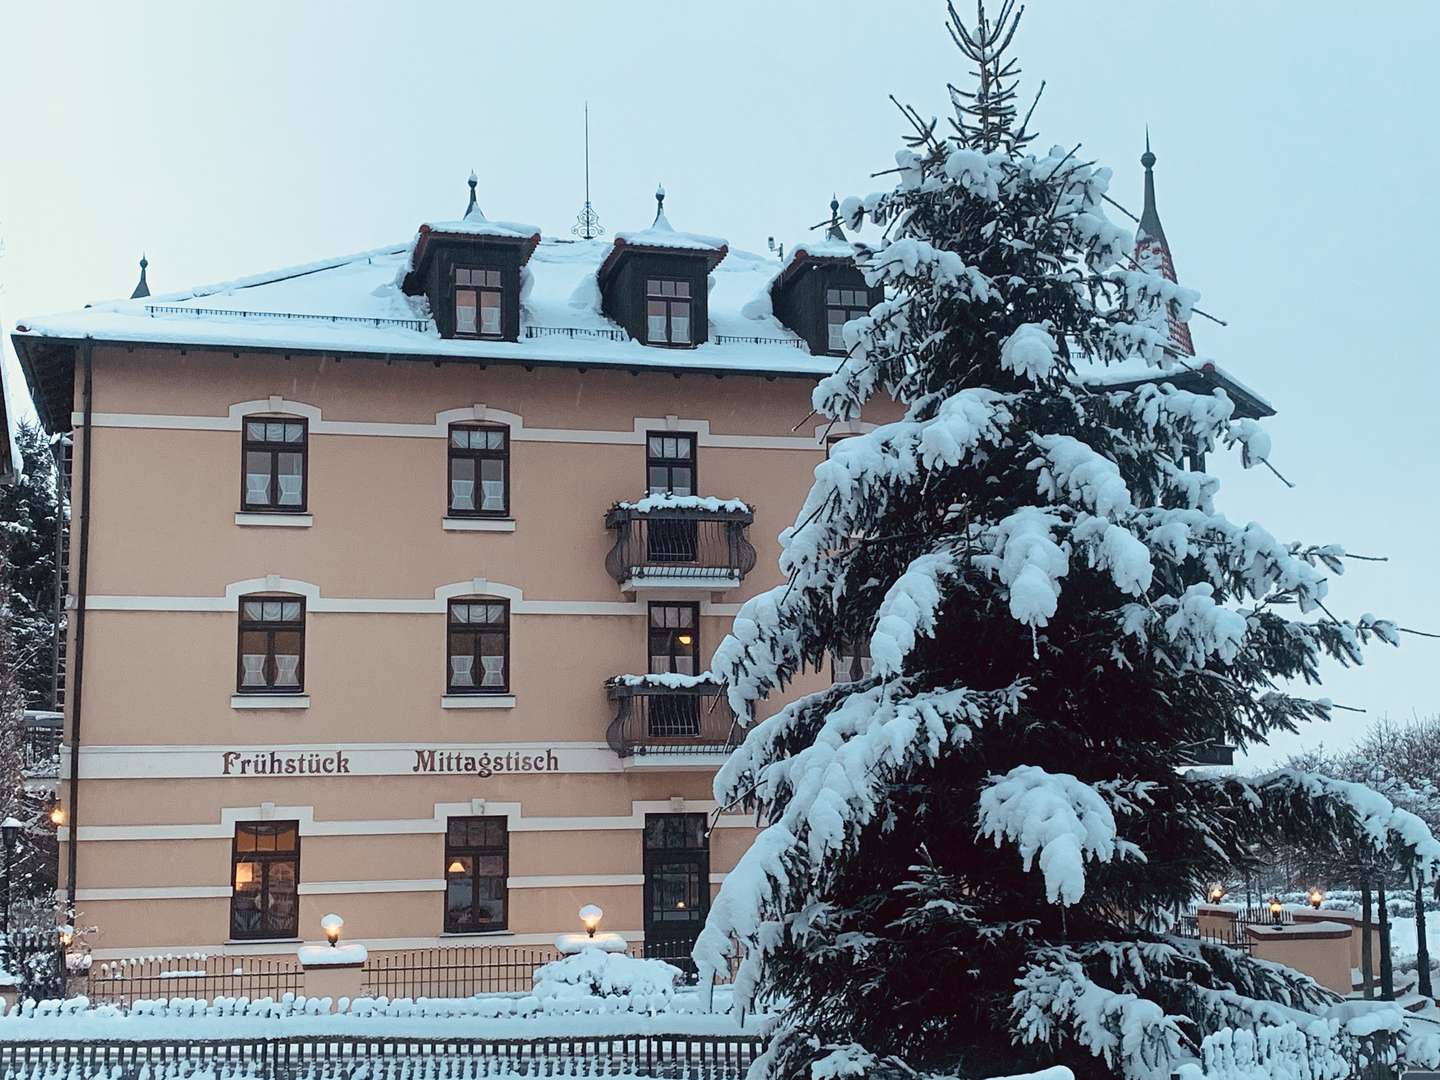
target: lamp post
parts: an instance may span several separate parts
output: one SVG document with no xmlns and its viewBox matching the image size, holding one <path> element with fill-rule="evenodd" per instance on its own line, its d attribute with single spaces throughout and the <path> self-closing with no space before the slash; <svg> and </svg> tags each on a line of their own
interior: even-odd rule
<svg viewBox="0 0 1440 1080">
<path fill-rule="evenodd" d="M 335 913 L 329 913 L 320 920 L 321 927 L 331 947 L 337 947 L 344 924 L 343 918 Z"/>
<path fill-rule="evenodd" d="M 1282 921 L 1283 905 L 1277 896 L 1272 896 L 1268 905 L 1273 925 L 1279 927 Z"/>
<path fill-rule="evenodd" d="M 598 905 L 588 904 L 580 909 L 578 913 L 580 919 L 586 930 L 588 937 L 593 939 L 597 929 L 603 917 L 603 911 Z"/>
</svg>

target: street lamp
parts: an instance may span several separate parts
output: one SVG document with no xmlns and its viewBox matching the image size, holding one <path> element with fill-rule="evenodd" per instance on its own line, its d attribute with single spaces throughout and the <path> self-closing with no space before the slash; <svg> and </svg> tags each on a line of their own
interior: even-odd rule
<svg viewBox="0 0 1440 1080">
<path fill-rule="evenodd" d="M 596 931 L 603 917 L 603 911 L 599 906 L 592 904 L 587 904 L 580 909 L 578 913 L 580 919 L 586 930 L 588 937 L 594 938 Z"/>
<path fill-rule="evenodd" d="M 63 807 L 58 803 L 49 811 L 49 821 L 58 828 L 63 825 L 65 820 L 65 813 Z"/>
<path fill-rule="evenodd" d="M 1208 898 L 1211 904 L 1217 904 L 1222 900 L 1225 894 L 1224 888 L 1219 884 L 1215 884 L 1208 890 Z"/>
<path fill-rule="evenodd" d="M 329 913 L 322 917 L 320 925 L 331 947 L 337 947 L 344 924 L 343 918 L 335 913 Z"/>
<path fill-rule="evenodd" d="M 1282 915 L 1284 908 L 1282 903 L 1277 896 L 1272 896 L 1268 905 L 1273 924 L 1277 927 L 1281 925 Z"/>
<path fill-rule="evenodd" d="M 1324 898 L 1322 892 L 1317 888 L 1311 888 L 1308 898 L 1309 902 L 1313 909 L 1318 911 L 1321 907 Z"/>
</svg>

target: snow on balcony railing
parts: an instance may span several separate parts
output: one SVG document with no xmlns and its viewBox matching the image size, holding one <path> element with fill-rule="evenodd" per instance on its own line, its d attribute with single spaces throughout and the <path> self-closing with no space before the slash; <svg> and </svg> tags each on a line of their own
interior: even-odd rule
<svg viewBox="0 0 1440 1080">
<path fill-rule="evenodd" d="M 664 673 L 659 674 L 615 676 L 606 683 L 607 691 L 618 712 L 607 730 L 607 742 L 620 757 L 709 753 L 726 754 L 737 745 L 741 734 L 719 680 L 709 672 L 696 676 Z"/>
<path fill-rule="evenodd" d="M 605 526 L 615 533 L 615 544 L 606 557 L 606 569 L 622 587 L 648 582 L 676 582 L 704 586 L 708 581 L 718 588 L 734 588 L 755 565 L 756 553 L 745 532 L 753 520 L 753 510 L 743 501 L 700 497 L 663 495 L 614 504 L 606 514 Z"/>
<path fill-rule="evenodd" d="M 617 341 L 626 341 L 628 336 L 623 330 L 607 328 L 560 327 L 526 325 L 524 329 L 524 336 L 529 339 L 557 336 L 572 338 L 586 338 Z"/>
<path fill-rule="evenodd" d="M 200 318 L 229 318 L 350 324 L 407 329 L 417 331 L 428 331 L 434 329 L 431 320 L 382 317 L 335 315 L 331 314 L 265 311 L 197 307 L 188 305 L 170 305 L 146 304 L 145 311 L 153 317 L 157 315 L 185 315 Z"/>
</svg>

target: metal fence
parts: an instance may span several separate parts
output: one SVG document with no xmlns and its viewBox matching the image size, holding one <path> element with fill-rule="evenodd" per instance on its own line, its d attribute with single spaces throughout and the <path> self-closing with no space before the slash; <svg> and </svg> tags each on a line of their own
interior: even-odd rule
<svg viewBox="0 0 1440 1080">
<path fill-rule="evenodd" d="M 129 1005 L 136 1001 L 175 998 L 201 998 L 212 1000 L 217 997 L 279 998 L 286 993 L 301 994 L 303 990 L 303 973 L 297 959 L 239 956 L 180 956 L 113 960 L 93 963 L 86 976 L 84 993 L 94 1003 Z"/>
<path fill-rule="evenodd" d="M 460 1039 L 305 1036 L 270 1039 L 125 1041 L 83 1040 L 0 1042 L 0 1072 L 9 1080 L 59 1076 L 105 1076 L 111 1080 L 195 1076 L 207 1073 L 292 1080 L 362 1076 L 375 1080 L 439 1076 L 452 1078 L 575 1075 L 576 1065 L 583 1066 L 584 1075 L 623 1075 L 694 1080 L 741 1080 L 762 1049 L 762 1039 L 746 1035 L 657 1034 L 619 1037 L 552 1037 L 532 1039 Z"/>
<path fill-rule="evenodd" d="M 561 954 L 552 946 L 480 945 L 425 948 L 370 956 L 365 963 L 363 993 L 369 996 L 396 998 L 441 997 L 465 997 L 489 993 L 513 994 L 531 991 L 536 968 L 560 958 Z"/>
<path fill-rule="evenodd" d="M 679 578 L 740 580 L 754 568 L 757 556 L 745 533 L 754 516 L 749 511 L 718 511 L 673 509 L 645 511 L 616 506 L 606 514 L 606 527 L 616 532 L 614 545 L 606 558 L 606 569 L 618 583 L 649 578 Z"/>
<path fill-rule="evenodd" d="M 718 682 L 686 687 L 678 687 L 613 680 L 607 684 L 608 695 L 618 709 L 607 730 L 607 742 L 620 757 L 663 754 L 728 753 L 737 745 L 741 736 L 731 708 Z"/>
</svg>

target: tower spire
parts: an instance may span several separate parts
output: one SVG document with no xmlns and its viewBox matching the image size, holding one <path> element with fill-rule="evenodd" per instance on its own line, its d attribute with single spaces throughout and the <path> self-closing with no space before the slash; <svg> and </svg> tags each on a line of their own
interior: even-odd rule
<svg viewBox="0 0 1440 1080">
<path fill-rule="evenodd" d="M 468 218 L 473 213 L 483 216 L 478 207 L 476 191 L 478 180 L 476 173 L 472 170 L 468 178 L 469 198 L 464 217 Z"/>
<path fill-rule="evenodd" d="M 846 237 L 840 225 L 838 214 L 839 204 L 838 197 L 832 193 L 832 199 L 830 203 L 831 216 L 825 239 L 842 242 L 846 242 Z"/>
<path fill-rule="evenodd" d="M 148 260 L 143 252 L 139 262 L 140 272 L 140 277 L 131 295 L 130 299 L 135 299 L 144 298 L 150 296 L 150 290 L 148 284 L 146 275 L 148 264 Z"/>
<path fill-rule="evenodd" d="M 1144 172 L 1144 202 L 1137 229 L 1134 259 L 1137 265 L 1156 270 L 1169 281 L 1178 283 L 1173 257 L 1161 223 L 1156 205 L 1154 174 L 1153 170 L 1157 160 L 1150 147 L 1150 137 L 1147 124 L 1145 140 L 1145 150 L 1140 159 Z M 1193 340 L 1188 325 L 1172 316 L 1170 320 L 1171 337 L 1170 346 L 1173 351 L 1188 356 L 1196 355 Z"/>
</svg>

